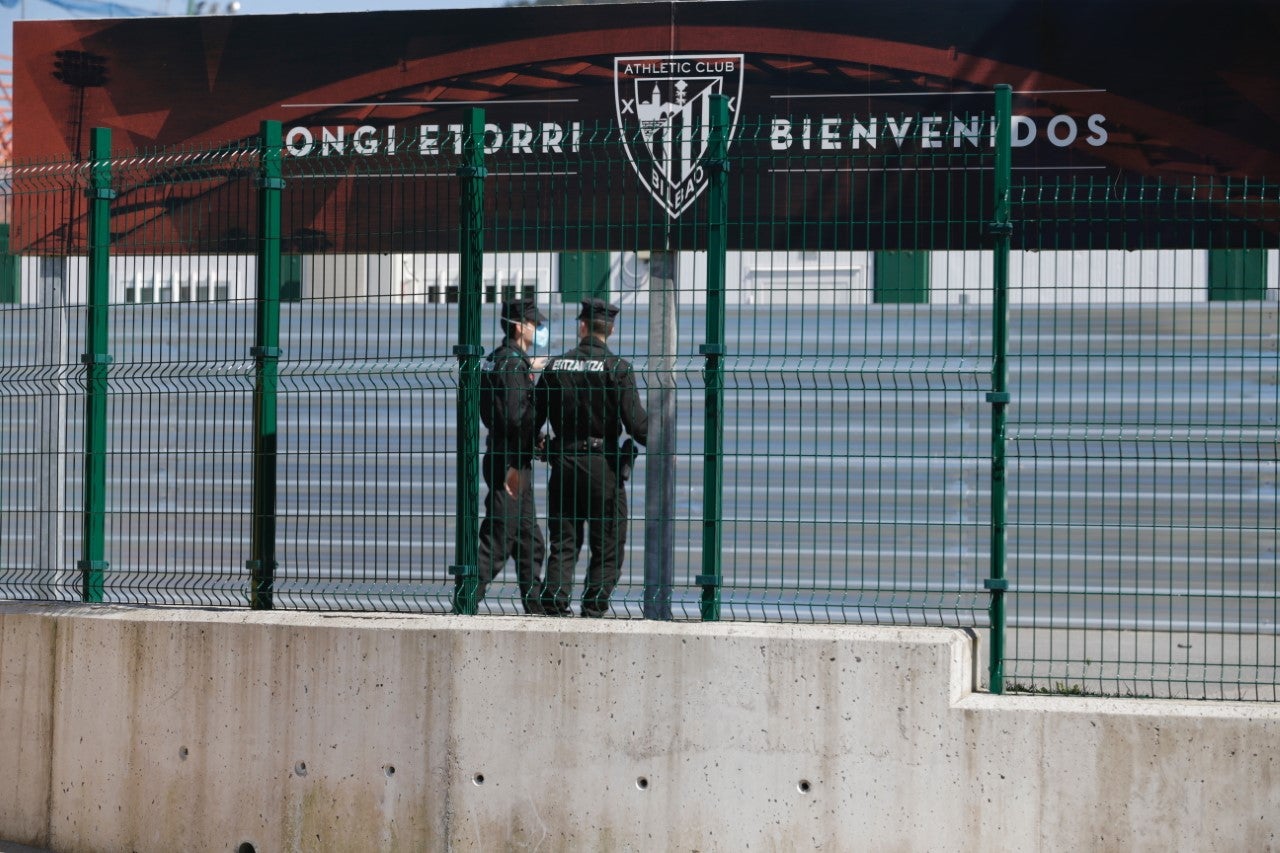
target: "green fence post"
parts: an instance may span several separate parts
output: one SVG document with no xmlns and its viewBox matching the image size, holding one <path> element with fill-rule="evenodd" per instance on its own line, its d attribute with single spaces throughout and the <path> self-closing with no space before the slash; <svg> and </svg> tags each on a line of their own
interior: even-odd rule
<svg viewBox="0 0 1280 853">
<path fill-rule="evenodd" d="M 254 438 L 250 558 L 246 564 L 250 574 L 250 606 L 254 609 L 272 610 L 276 567 L 277 427 L 277 400 L 280 316 L 281 233 L 282 157 L 282 129 L 279 121 L 262 121 L 261 126 L 261 148 L 258 190 L 259 210 L 255 344 L 250 351 L 256 365 L 253 416 Z"/>
<path fill-rule="evenodd" d="M 484 162 L 485 116 L 483 109 L 471 108 L 468 112 L 464 140 L 464 162 L 457 171 L 461 181 L 460 219 L 459 333 L 454 352 L 459 361 L 459 376 L 457 414 L 457 492 L 455 560 L 449 571 L 458 579 L 453 608 L 458 614 L 475 615 L 477 611 L 479 510 L 479 371 L 484 350 L 480 343 L 480 322 L 484 243 L 484 180 L 487 173 Z"/>
<path fill-rule="evenodd" d="M 108 368 L 112 360 L 108 352 L 109 336 L 108 313 L 109 309 L 110 201 L 116 195 L 111 188 L 111 131 L 106 128 L 94 128 L 91 134 L 88 237 L 87 327 L 86 350 L 80 357 L 86 368 L 85 429 L 84 447 L 82 558 L 78 565 L 82 580 L 81 599 L 86 602 L 102 602 L 105 573 L 108 567 L 105 557 L 106 472 Z"/>
<path fill-rule="evenodd" d="M 983 586 L 991 593 L 990 616 L 990 691 L 995 694 L 1003 694 L 1005 634 L 1005 598 L 1008 582 L 1005 576 L 1007 487 L 1006 472 L 1006 439 L 1007 407 L 1009 403 L 1007 354 L 1008 342 L 1009 258 L 1012 229 L 1010 200 L 1011 172 L 1011 88 L 1007 83 L 995 86 L 996 133 L 994 215 L 988 229 L 993 239 L 993 332 L 992 390 L 985 397 L 992 406 L 990 573 Z"/>
<path fill-rule="evenodd" d="M 696 579 L 702 590 L 700 610 L 702 621 L 719 621 L 721 604 L 723 520 L 722 516 L 724 397 L 723 360 L 726 354 L 725 339 L 725 297 L 728 230 L 728 161 L 729 99 L 721 94 L 711 97 L 711 127 L 707 164 L 709 179 L 706 327 L 706 343 L 699 348 L 705 359 L 704 373 L 705 391 L 704 467 L 702 537 L 702 570 Z"/>
</svg>

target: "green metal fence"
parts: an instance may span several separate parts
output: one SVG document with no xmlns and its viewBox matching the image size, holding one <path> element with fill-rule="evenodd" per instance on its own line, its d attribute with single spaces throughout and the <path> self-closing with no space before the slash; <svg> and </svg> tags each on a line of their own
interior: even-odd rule
<svg viewBox="0 0 1280 853">
<path fill-rule="evenodd" d="M 1280 187 L 1262 182 L 1203 179 L 1174 184 L 1142 179 L 1122 184 L 1078 178 L 1067 181 L 1023 181 L 1013 187 L 1013 218 L 1024 235 L 1011 269 L 1014 288 L 1024 294 L 1011 313 L 1011 362 L 1020 378 L 1010 410 L 1011 460 L 1009 678 L 1016 685 L 1134 695 L 1276 699 L 1277 535 L 1277 366 L 1276 245 L 1280 214 Z M 1236 269 L 1236 282 L 1224 287 L 1216 268 L 1225 263 Z"/>
<path fill-rule="evenodd" d="M 1009 90 L 1002 89 L 991 108 L 930 136 L 921 117 L 901 117 L 918 145 L 872 144 L 828 133 L 820 118 L 736 124 L 718 98 L 685 156 L 695 182 L 651 192 L 637 153 L 653 139 L 623 139 L 613 126 L 515 129 L 488 124 L 482 111 L 425 142 L 362 153 L 351 139 L 298 143 L 265 122 L 262 137 L 220 149 L 113 158 L 107 132 L 94 132 L 91 163 L 25 164 L 13 170 L 9 201 L 16 277 L 0 316 L 0 597 L 294 608 L 449 612 L 459 582 L 462 612 L 521 612 L 511 564 L 476 601 L 477 544 L 485 494 L 478 401 L 484 355 L 499 342 L 498 303 L 535 295 L 552 321 L 552 356 L 576 344 L 577 300 L 604 295 L 622 308 L 610 347 L 633 364 L 652 433 L 628 486 L 629 524 L 612 616 L 966 626 L 987 631 L 991 690 L 1037 689 L 1168 696 L 1277 699 L 1277 285 L 1280 190 L 1255 181 L 1027 179 L 1009 142 Z M 548 463 L 533 466 L 539 521 L 546 530 Z M 585 547 L 571 599 L 582 595 Z"/>
</svg>

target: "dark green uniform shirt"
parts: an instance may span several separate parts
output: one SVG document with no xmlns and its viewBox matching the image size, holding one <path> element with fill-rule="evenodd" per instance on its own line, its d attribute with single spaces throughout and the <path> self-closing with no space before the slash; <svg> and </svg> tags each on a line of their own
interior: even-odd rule
<svg viewBox="0 0 1280 853">
<path fill-rule="evenodd" d="M 611 352 L 603 341 L 587 336 L 575 348 L 549 361 L 537 386 L 535 419 L 539 428 L 549 419 L 558 442 L 563 444 L 592 439 L 603 439 L 606 448 L 615 449 L 624 428 L 641 445 L 647 444 L 648 417 L 640 400 L 631 364 Z"/>
<path fill-rule="evenodd" d="M 486 358 L 482 365 L 480 388 L 480 416 L 488 431 L 487 450 L 501 458 L 493 461 L 515 468 L 530 467 L 541 421 L 536 421 L 534 394 L 535 383 L 532 363 L 515 342 L 508 338 Z"/>
</svg>

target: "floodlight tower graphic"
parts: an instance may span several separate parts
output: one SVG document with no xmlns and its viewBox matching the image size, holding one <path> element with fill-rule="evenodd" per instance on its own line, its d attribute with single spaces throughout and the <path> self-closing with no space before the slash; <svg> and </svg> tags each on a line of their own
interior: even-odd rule
<svg viewBox="0 0 1280 853">
<path fill-rule="evenodd" d="M 98 70 L 103 75 L 101 82 L 95 82 L 92 55 L 77 51 L 59 51 L 59 66 L 54 75 L 57 79 L 78 90 L 74 109 L 72 146 L 78 160 L 82 155 L 83 108 L 87 89 L 105 85 L 105 66 Z M 170 0 L 157 0 L 163 9 L 147 9 L 107 0 L 42 0 L 46 3 L 74 16 L 107 17 L 106 18 L 163 16 Z M 12 92 L 12 56 L 0 55 L 0 166 L 11 162 L 13 130 Z M 240 0 L 187 0 L 185 11 L 186 15 L 229 15 L 238 13 L 241 8 Z M 27 0 L 0 0 L 0 7 L 12 9 L 21 5 L 23 17 L 26 12 Z M 60 54 L 84 54 L 79 57 Z"/>
<path fill-rule="evenodd" d="M 87 51 L 75 50 L 60 50 L 55 52 L 53 77 L 72 89 L 74 94 L 70 124 L 70 136 L 71 148 L 77 161 L 83 158 L 83 129 L 87 94 L 90 89 L 103 87 L 109 79 L 105 57 Z"/>
</svg>

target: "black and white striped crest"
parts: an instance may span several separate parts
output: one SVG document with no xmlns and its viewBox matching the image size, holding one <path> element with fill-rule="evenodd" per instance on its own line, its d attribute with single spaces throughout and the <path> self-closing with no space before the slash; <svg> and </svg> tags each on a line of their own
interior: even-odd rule
<svg viewBox="0 0 1280 853">
<path fill-rule="evenodd" d="M 684 55 L 615 57 L 615 100 L 618 119 L 628 157 L 641 181 L 672 219 L 679 217 L 705 189 L 708 177 L 704 162 L 710 140 L 712 95 L 726 95 L 729 99 L 729 140 L 736 127 L 743 80 L 743 54 L 688 54 Z"/>
</svg>

